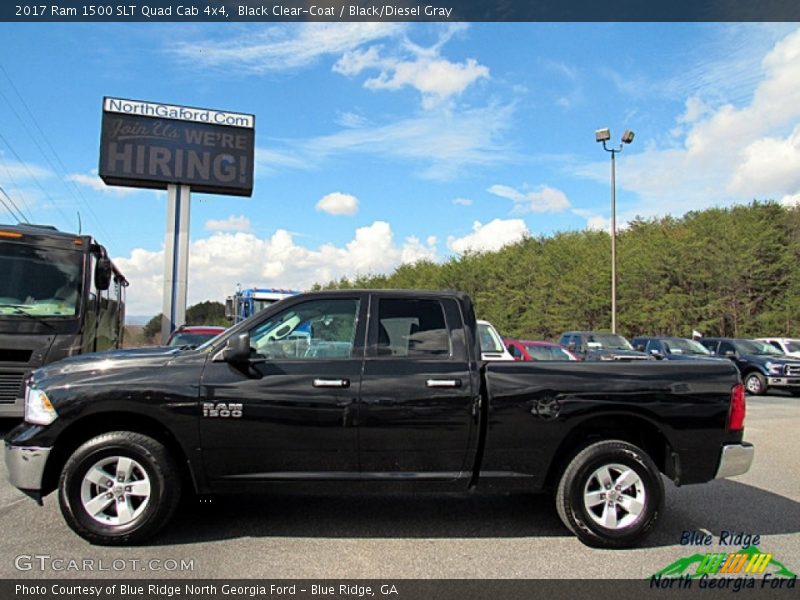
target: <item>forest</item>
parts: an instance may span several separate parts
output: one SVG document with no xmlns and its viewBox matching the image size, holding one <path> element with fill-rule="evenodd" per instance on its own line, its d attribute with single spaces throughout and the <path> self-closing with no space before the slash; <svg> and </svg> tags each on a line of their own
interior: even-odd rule
<svg viewBox="0 0 800 600">
<path fill-rule="evenodd" d="M 636 218 L 617 232 L 618 332 L 629 337 L 637 335 L 664 335 L 691 336 L 694 329 L 707 336 L 759 337 L 764 336 L 800 337 L 800 206 L 787 207 L 775 202 L 756 202 L 746 205 L 690 212 L 681 217 Z M 611 236 L 605 231 L 583 230 L 528 238 L 495 252 L 469 253 L 440 262 L 423 261 L 402 265 L 389 275 L 368 274 L 317 285 L 313 289 L 380 288 L 454 289 L 469 293 L 475 302 L 477 315 L 494 323 L 503 335 L 527 339 L 557 339 L 562 332 L 575 329 L 611 330 Z"/>
</svg>

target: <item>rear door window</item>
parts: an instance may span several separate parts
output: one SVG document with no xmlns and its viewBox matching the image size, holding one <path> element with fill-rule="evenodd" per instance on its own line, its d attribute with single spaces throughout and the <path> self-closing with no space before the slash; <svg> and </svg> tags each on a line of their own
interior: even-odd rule
<svg viewBox="0 0 800 600">
<path fill-rule="evenodd" d="M 431 357 L 444 358 L 451 356 L 450 337 L 448 331 L 443 308 L 439 301 L 430 299 L 382 298 L 378 299 L 377 340 L 374 353 L 379 356 L 387 356 L 417 358 Z"/>
<path fill-rule="evenodd" d="M 703 339 L 699 340 L 701 344 L 709 350 L 712 354 L 716 354 L 716 349 L 718 344 L 716 341 L 708 340 L 701 340 Z"/>
</svg>

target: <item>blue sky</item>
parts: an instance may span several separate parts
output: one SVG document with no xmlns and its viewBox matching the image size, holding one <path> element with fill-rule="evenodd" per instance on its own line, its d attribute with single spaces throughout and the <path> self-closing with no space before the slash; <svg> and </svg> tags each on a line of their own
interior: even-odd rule
<svg viewBox="0 0 800 600">
<path fill-rule="evenodd" d="M 146 315 L 160 311 L 166 207 L 165 193 L 104 186 L 96 175 L 102 98 L 106 95 L 256 114 L 256 178 L 252 199 L 194 194 L 192 207 L 189 301 L 222 300 L 237 284 L 304 288 L 339 276 L 391 271 L 396 265 L 424 258 L 442 260 L 469 250 L 491 250 L 525 236 L 609 226 L 609 157 L 594 141 L 595 128 L 611 127 L 614 141 L 629 127 L 637 136 L 618 161 L 618 217 L 622 225 L 635 216 L 680 215 L 690 210 L 770 198 L 792 205 L 800 200 L 800 31 L 795 24 L 567 24 L 509 23 L 441 24 L 342 23 L 326 24 L 2 24 L 0 30 L 6 51 L 0 57 L 0 184 L 32 220 L 75 232 L 80 211 L 84 230 L 101 240 L 129 278 L 129 314 Z M 0 222 L 12 219 L 0 206 Z"/>
</svg>

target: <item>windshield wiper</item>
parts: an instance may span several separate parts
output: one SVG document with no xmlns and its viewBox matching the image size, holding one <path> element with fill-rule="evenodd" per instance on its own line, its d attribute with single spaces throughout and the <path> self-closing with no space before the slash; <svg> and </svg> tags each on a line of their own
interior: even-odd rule
<svg viewBox="0 0 800 600">
<path fill-rule="evenodd" d="M 45 325 L 51 329 L 51 330 L 55 330 L 55 327 L 41 316 L 30 313 L 23 308 L 22 305 L 12 304 L 0 304 L 0 308 L 10 308 L 14 309 L 14 314 L 22 315 L 41 323 Z"/>
</svg>

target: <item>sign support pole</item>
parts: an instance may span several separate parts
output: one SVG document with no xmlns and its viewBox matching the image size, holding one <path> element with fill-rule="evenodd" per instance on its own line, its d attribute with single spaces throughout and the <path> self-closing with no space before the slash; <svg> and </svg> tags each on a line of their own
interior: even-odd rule
<svg viewBox="0 0 800 600">
<path fill-rule="evenodd" d="M 165 262 L 162 313 L 161 342 L 165 344 L 170 334 L 176 329 L 185 323 L 187 296 L 188 268 L 188 251 L 191 191 L 190 186 L 171 184 L 167 186 L 168 199 L 167 220 L 165 243 Z"/>
</svg>

